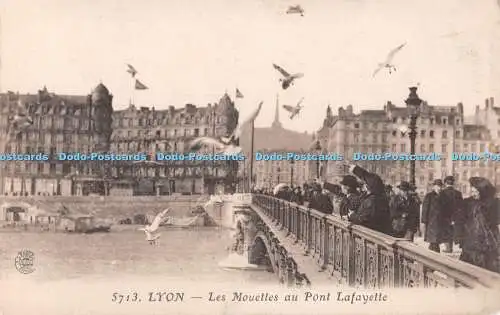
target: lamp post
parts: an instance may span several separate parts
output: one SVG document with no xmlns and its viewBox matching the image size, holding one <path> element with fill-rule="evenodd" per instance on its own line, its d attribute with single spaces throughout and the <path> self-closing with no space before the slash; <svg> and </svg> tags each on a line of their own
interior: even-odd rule
<svg viewBox="0 0 500 315">
<path fill-rule="evenodd" d="M 496 189 L 497 187 L 497 171 L 498 171 L 497 167 L 497 163 L 493 162 L 493 184 Z M 500 150 L 500 145 L 496 145 L 494 144 L 489 147 L 491 147 L 494 154 L 498 154 Z"/>
<path fill-rule="evenodd" d="M 290 186 L 293 186 L 293 182 L 294 170 L 294 159 L 291 159 L 290 162 Z"/>
<path fill-rule="evenodd" d="M 318 140 L 317 139 L 313 148 L 317 153 L 318 154 L 320 154 L 322 149 L 319 139 Z M 319 157 L 317 157 L 316 162 L 316 171 L 317 179 L 321 178 L 320 177 L 320 162 Z"/>
<path fill-rule="evenodd" d="M 410 132 L 409 131 L 410 145 L 410 154 L 413 155 L 415 154 L 415 145 L 417 132 L 416 129 L 417 129 L 416 122 L 419 115 L 420 110 L 420 106 L 422 102 L 417 93 L 417 87 L 409 87 L 410 93 L 408 97 L 405 101 L 409 112 L 410 118 L 410 122 L 409 126 Z M 416 161 L 414 159 L 410 161 L 410 183 L 415 186 L 416 179 L 415 176 L 416 165 Z"/>
</svg>

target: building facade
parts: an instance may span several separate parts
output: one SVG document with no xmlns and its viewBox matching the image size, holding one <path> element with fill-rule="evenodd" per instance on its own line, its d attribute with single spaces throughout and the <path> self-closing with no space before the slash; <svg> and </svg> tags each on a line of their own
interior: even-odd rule
<svg viewBox="0 0 500 315">
<path fill-rule="evenodd" d="M 204 136 L 215 137 L 228 136 L 236 127 L 238 120 L 238 112 L 228 95 L 224 94 L 218 103 L 202 107 L 188 104 L 183 108 L 175 108 L 171 106 L 165 110 L 157 110 L 153 108 L 129 106 L 126 110 L 115 111 L 113 117 L 113 132 L 111 144 L 112 151 L 117 153 L 138 152 L 154 153 L 159 152 L 167 153 L 172 152 L 187 153 L 189 144 L 196 137 Z M 137 194 L 148 193 L 153 190 L 160 194 L 181 193 L 188 194 L 213 193 L 217 190 L 231 190 L 228 186 L 234 183 L 238 165 L 234 162 L 222 161 L 165 161 L 158 165 L 150 163 L 138 163 L 134 165 L 128 162 L 116 163 L 113 176 L 118 180 L 117 188 L 127 189 L 133 179 L 141 188 Z M 200 150 L 201 153 L 213 153 L 211 148 Z"/>
<path fill-rule="evenodd" d="M 431 106 L 426 101 L 422 103 L 417 121 L 416 153 L 439 153 L 442 157 L 440 161 L 416 161 L 416 186 L 421 191 L 426 191 L 433 180 L 450 175 L 455 176 L 458 188 L 465 193 L 469 192 L 468 178 L 472 176 L 483 176 L 495 182 L 495 163 L 482 161 L 452 161 L 452 152 L 485 152 L 494 142 L 492 133 L 498 128 L 499 117 L 493 115 L 498 109 L 494 109 L 492 105 L 493 100 L 489 99 L 484 110 L 477 109 L 475 124 L 464 124 L 463 104 L 459 103 L 455 106 Z M 362 161 L 356 160 L 353 154 L 357 152 L 366 153 L 383 153 L 387 152 L 404 153 L 410 153 L 410 143 L 408 126 L 409 122 L 409 113 L 407 107 L 397 106 L 389 102 L 381 110 L 369 110 L 354 113 L 352 107 L 340 108 L 335 116 L 329 110 L 325 123 L 319 133 L 322 144 L 327 147 L 329 152 L 337 152 L 343 154 L 348 162 L 352 162 L 380 175 L 388 184 L 395 185 L 404 180 L 409 181 L 410 161 Z M 338 181 L 347 171 L 337 163 L 330 163 L 325 166 L 326 171 L 325 179 L 334 182 Z"/>
<path fill-rule="evenodd" d="M 181 109 L 172 107 L 166 110 L 131 106 L 127 110 L 114 111 L 112 106 L 113 96 L 101 82 L 89 95 L 81 96 L 56 95 L 45 88 L 34 95 L 9 92 L 0 95 L 0 105 L 2 112 L 0 120 L 0 133 L 5 135 L 9 121 L 19 103 L 26 106 L 29 114 L 33 119 L 33 125 L 9 141 L 5 147 L 5 153 L 31 154 L 48 154 L 48 161 L 28 161 L 2 162 L 0 190 L 4 195 L 57 195 L 160 194 L 213 192 L 218 189 L 229 189 L 228 185 L 236 173 L 236 164 L 227 161 L 211 162 L 195 162 L 173 161 L 155 163 L 147 161 L 137 163 L 129 161 L 60 161 L 55 154 L 60 152 L 77 153 L 122 153 L 133 154 L 142 152 L 147 156 L 154 152 L 185 152 L 189 141 L 198 136 L 224 136 L 231 132 L 237 124 L 238 112 L 226 93 L 217 104 L 198 108 L 190 103 Z"/>
</svg>

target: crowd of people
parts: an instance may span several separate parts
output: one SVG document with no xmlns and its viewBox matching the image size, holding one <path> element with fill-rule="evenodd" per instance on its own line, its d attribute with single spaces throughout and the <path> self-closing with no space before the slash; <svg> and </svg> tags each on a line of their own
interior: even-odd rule
<svg viewBox="0 0 500 315">
<path fill-rule="evenodd" d="M 323 213 L 337 215 L 346 220 L 392 236 L 413 241 L 416 234 L 420 233 L 429 244 L 429 249 L 440 253 L 440 245 L 444 244 L 444 252 L 452 252 L 454 242 L 461 247 L 460 260 L 496 272 L 500 272 L 499 255 L 499 224 L 498 215 L 500 203 L 496 197 L 496 189 L 487 179 L 480 177 L 471 177 L 469 181 L 472 193 L 470 197 L 463 198 L 462 193 L 454 188 L 455 178 L 451 176 L 433 181 L 431 191 L 421 200 L 414 185 L 404 181 L 395 187 L 385 185 L 380 176 L 355 165 L 349 165 L 350 175 L 343 176 L 338 185 L 326 182 L 317 181 L 297 187 L 287 186 L 277 192 L 261 189 L 256 192 L 266 194 L 317 210 Z"/>
</svg>

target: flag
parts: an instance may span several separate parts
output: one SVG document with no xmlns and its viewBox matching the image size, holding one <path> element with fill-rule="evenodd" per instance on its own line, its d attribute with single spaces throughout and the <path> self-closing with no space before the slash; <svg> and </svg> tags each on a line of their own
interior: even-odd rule
<svg viewBox="0 0 500 315">
<path fill-rule="evenodd" d="M 128 68 L 127 71 L 127 72 L 131 74 L 132 77 L 136 77 L 135 76 L 138 72 L 132 65 L 128 64 L 126 64 Z"/>
<path fill-rule="evenodd" d="M 238 88 L 236 90 L 236 98 L 244 98 L 244 95 L 240 92 Z"/>
<path fill-rule="evenodd" d="M 138 90 L 145 90 L 149 88 L 146 86 L 138 80 L 136 79 L 135 85 L 135 89 Z"/>
</svg>

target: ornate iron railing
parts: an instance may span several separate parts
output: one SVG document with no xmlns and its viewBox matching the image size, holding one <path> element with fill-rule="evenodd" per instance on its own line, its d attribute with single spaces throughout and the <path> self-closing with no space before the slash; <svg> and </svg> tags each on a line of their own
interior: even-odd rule
<svg viewBox="0 0 500 315">
<path fill-rule="evenodd" d="M 269 196 L 254 194 L 252 198 L 252 206 L 256 206 L 277 225 L 291 236 L 295 238 L 295 242 L 303 247 L 306 254 L 310 255 L 323 271 L 327 271 L 338 283 L 356 287 L 370 288 L 393 287 L 431 287 L 500 288 L 500 275 L 428 250 L 407 240 L 398 239 L 361 226 L 355 225 L 335 215 L 327 215 L 315 210 Z"/>
</svg>

